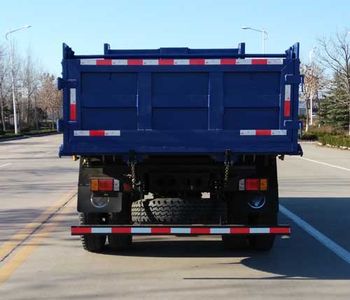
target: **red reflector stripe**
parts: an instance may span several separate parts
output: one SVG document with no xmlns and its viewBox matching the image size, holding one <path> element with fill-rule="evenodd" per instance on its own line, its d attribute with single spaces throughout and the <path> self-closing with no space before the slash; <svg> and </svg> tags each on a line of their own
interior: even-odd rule
<svg viewBox="0 0 350 300">
<path fill-rule="evenodd" d="M 235 228 L 230 228 L 230 233 L 233 234 L 249 234 L 249 228 L 244 227 L 240 228 L 239 227 Z"/>
<path fill-rule="evenodd" d="M 189 229 L 191 230 L 190 233 L 193 234 L 210 234 L 210 229 L 209 227 L 205 228 L 194 227 Z"/>
<path fill-rule="evenodd" d="M 71 234 L 73 235 L 86 234 L 90 234 L 91 232 L 91 227 L 86 228 L 82 227 L 71 227 Z"/>
<path fill-rule="evenodd" d="M 290 111 L 291 109 L 290 100 L 288 100 L 286 99 L 284 103 L 284 116 L 286 117 L 290 117 Z"/>
<path fill-rule="evenodd" d="M 174 65 L 174 59 L 159 59 L 159 65 Z"/>
<path fill-rule="evenodd" d="M 274 227 L 270 228 L 270 233 L 275 234 L 290 234 L 291 232 L 290 228 L 288 227 Z"/>
<path fill-rule="evenodd" d="M 105 135 L 105 131 L 103 130 L 90 130 L 90 136 L 103 136 Z"/>
<path fill-rule="evenodd" d="M 266 65 L 267 63 L 267 59 L 252 59 L 252 64 L 255 65 Z"/>
<path fill-rule="evenodd" d="M 98 190 L 101 191 L 113 191 L 113 179 L 99 179 L 98 182 Z"/>
<path fill-rule="evenodd" d="M 260 180 L 258 179 L 246 179 L 246 190 L 251 191 L 258 191 L 260 186 Z"/>
<path fill-rule="evenodd" d="M 131 232 L 131 227 L 112 227 L 112 233 L 123 233 L 130 234 Z"/>
<path fill-rule="evenodd" d="M 143 60 L 141 59 L 128 59 L 128 65 L 143 65 Z"/>
<path fill-rule="evenodd" d="M 271 135 L 271 130 L 256 130 L 256 135 L 258 136 L 262 136 Z"/>
<path fill-rule="evenodd" d="M 70 120 L 72 121 L 76 121 L 76 104 L 70 104 Z"/>
<path fill-rule="evenodd" d="M 151 228 L 151 233 L 154 234 L 170 234 L 171 232 L 171 228 L 169 227 L 153 227 L 155 228 Z"/>
<path fill-rule="evenodd" d="M 105 59 L 101 60 L 96 60 L 96 65 L 112 65 L 112 60 L 110 59 Z"/>
<path fill-rule="evenodd" d="M 190 65 L 203 65 L 205 64 L 205 60 L 203 59 L 190 59 Z"/>
<path fill-rule="evenodd" d="M 232 65 L 236 64 L 236 59 L 224 58 L 225 59 L 221 59 L 221 64 L 224 65 Z"/>
</svg>

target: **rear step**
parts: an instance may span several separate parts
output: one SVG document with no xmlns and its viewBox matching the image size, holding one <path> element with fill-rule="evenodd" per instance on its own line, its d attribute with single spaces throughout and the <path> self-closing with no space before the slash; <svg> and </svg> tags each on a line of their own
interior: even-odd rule
<svg viewBox="0 0 350 300">
<path fill-rule="evenodd" d="M 291 228 L 287 225 L 282 225 L 270 227 L 258 226 L 251 227 L 235 225 L 222 225 L 200 226 L 188 225 L 190 226 L 176 225 L 167 226 L 159 225 L 150 225 L 144 226 L 140 225 L 136 226 L 124 225 L 84 225 L 80 226 L 71 226 L 71 235 L 103 234 L 121 234 L 144 235 L 222 235 L 257 235 L 261 234 L 278 235 L 291 235 Z"/>
</svg>

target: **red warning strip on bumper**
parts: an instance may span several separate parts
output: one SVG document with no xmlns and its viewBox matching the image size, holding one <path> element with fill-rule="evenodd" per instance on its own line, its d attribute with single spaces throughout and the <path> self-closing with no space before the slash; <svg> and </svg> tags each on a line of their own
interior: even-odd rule
<svg viewBox="0 0 350 300">
<path fill-rule="evenodd" d="M 259 227 L 229 226 L 153 226 L 93 226 L 85 225 L 83 226 L 71 226 L 71 235 L 100 234 L 122 234 L 145 235 L 179 235 L 177 234 L 186 235 L 241 235 L 260 234 L 283 235 L 291 235 L 291 230 L 289 226 Z"/>
</svg>

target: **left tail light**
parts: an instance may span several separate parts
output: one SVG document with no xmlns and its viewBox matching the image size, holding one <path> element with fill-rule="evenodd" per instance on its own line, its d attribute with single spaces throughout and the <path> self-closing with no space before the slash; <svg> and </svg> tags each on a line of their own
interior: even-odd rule
<svg viewBox="0 0 350 300">
<path fill-rule="evenodd" d="M 90 181 L 90 190 L 94 192 L 105 192 L 120 191 L 120 187 L 119 180 L 111 178 L 91 178 Z"/>
</svg>

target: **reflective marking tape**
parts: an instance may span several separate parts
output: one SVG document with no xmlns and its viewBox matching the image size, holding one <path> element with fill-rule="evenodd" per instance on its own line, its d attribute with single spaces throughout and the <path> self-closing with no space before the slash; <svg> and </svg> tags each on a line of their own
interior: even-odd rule
<svg viewBox="0 0 350 300">
<path fill-rule="evenodd" d="M 255 59 L 245 59 L 225 58 L 209 59 L 201 58 L 179 59 L 115 59 L 80 59 L 80 64 L 83 65 L 110 66 L 116 65 L 123 66 L 141 66 L 164 65 L 228 65 L 283 65 L 283 59 L 276 59 L 272 58 L 268 59 L 259 58 Z"/>
<path fill-rule="evenodd" d="M 108 227 L 92 227 L 91 229 L 91 233 L 103 233 L 108 234 L 112 233 L 112 228 Z"/>
<path fill-rule="evenodd" d="M 75 130 L 74 132 L 74 136 L 89 136 L 90 134 L 88 130 Z"/>
<path fill-rule="evenodd" d="M 74 130 L 74 136 L 95 136 L 93 137 L 102 136 L 120 136 L 121 134 L 120 130 Z"/>
<path fill-rule="evenodd" d="M 76 113 L 76 89 L 74 88 L 70 88 L 69 91 L 70 107 L 69 116 L 69 120 L 72 121 L 76 121 L 77 114 Z"/>
<path fill-rule="evenodd" d="M 290 117 L 291 113 L 291 85 L 289 84 L 287 85 L 285 85 L 285 92 L 284 109 L 284 117 Z"/>
<path fill-rule="evenodd" d="M 211 228 L 210 230 L 210 234 L 230 234 L 230 228 Z"/>
<path fill-rule="evenodd" d="M 179 234 L 194 235 L 217 235 L 226 234 L 235 235 L 264 234 L 285 235 L 289 235 L 291 232 L 290 227 L 286 226 L 268 227 L 242 227 L 238 226 L 230 227 L 209 227 L 203 226 L 181 227 L 153 226 L 155 227 L 127 226 L 122 226 L 114 225 L 105 227 L 101 226 L 97 227 L 97 226 L 90 227 L 86 226 L 71 226 L 71 235 L 98 234 L 130 234 L 161 235 L 175 235 Z"/>
<path fill-rule="evenodd" d="M 287 130 L 283 129 L 271 129 L 273 130 L 267 129 L 256 129 L 252 130 L 240 130 L 240 136 L 282 136 L 287 135 Z"/>
<path fill-rule="evenodd" d="M 131 233 L 136 234 L 150 234 L 151 232 L 151 228 L 149 227 L 132 227 L 131 229 Z"/>
<path fill-rule="evenodd" d="M 171 234 L 190 234 L 191 232 L 190 228 L 185 228 L 177 227 L 173 227 L 175 228 L 171 228 Z"/>
<path fill-rule="evenodd" d="M 189 65 L 190 61 L 189 63 L 189 59 L 174 59 L 174 65 Z"/>
<path fill-rule="evenodd" d="M 270 228 L 249 228 L 249 233 L 252 234 L 269 234 L 270 232 Z"/>
</svg>

